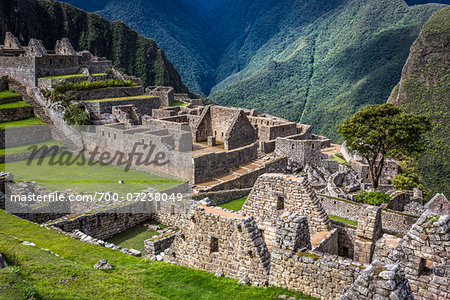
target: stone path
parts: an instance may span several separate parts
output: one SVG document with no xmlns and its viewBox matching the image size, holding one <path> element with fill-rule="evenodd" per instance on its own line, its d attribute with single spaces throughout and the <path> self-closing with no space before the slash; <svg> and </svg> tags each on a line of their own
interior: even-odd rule
<svg viewBox="0 0 450 300">
<path fill-rule="evenodd" d="M 222 183 L 235 179 L 245 174 L 263 166 L 270 158 L 264 155 L 260 155 L 257 159 L 250 163 L 245 164 L 234 170 L 230 173 L 221 174 L 216 176 L 211 180 L 206 182 L 195 185 L 193 188 L 194 193 L 198 193 L 200 189 L 201 190 Z"/>
<path fill-rule="evenodd" d="M 208 212 L 215 215 L 219 215 L 224 217 L 227 218 L 235 218 L 244 219 L 245 217 L 239 214 L 226 211 L 223 210 L 219 208 L 206 206 L 202 204 L 199 206 L 203 208 L 205 212 Z"/>
<path fill-rule="evenodd" d="M 329 156 L 333 156 L 335 154 L 340 152 L 341 145 L 331 144 L 331 146 L 326 148 L 324 148 L 320 151 L 323 153 Z"/>
</svg>

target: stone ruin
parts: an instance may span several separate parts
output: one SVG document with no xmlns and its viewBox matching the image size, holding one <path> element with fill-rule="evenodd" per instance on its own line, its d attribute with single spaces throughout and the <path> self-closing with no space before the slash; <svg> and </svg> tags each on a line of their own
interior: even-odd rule
<svg viewBox="0 0 450 300">
<path fill-rule="evenodd" d="M 200 269 L 239 280 L 242 284 L 282 286 L 324 299 L 449 299 L 449 203 L 444 195 L 437 195 L 423 207 L 420 192 L 395 191 L 386 183 L 399 172 L 394 160 L 386 164 L 380 188 L 392 192 L 392 201 L 385 207 L 373 207 L 352 201 L 355 191 L 368 187 L 367 167 L 357 155 L 348 152 L 345 146 L 332 145 L 330 139 L 312 134 L 311 126 L 292 122 L 252 110 L 212 105 L 204 106 L 199 99 L 192 99 L 186 94 L 176 94 L 171 87 L 143 87 L 140 79 L 124 76 L 137 84 L 134 88 L 78 93 L 73 96 L 89 110 L 94 124 L 101 125 L 81 136 L 89 149 L 99 144 L 105 150 L 121 150 L 129 156 L 135 143 L 157 142 L 160 147 L 174 151 L 178 157 L 157 171 L 178 177 L 190 182 L 198 200 L 205 191 L 212 195 L 219 190 L 227 194 L 253 188 L 239 213 L 210 206 L 207 201 L 165 202 L 135 207 L 136 214 L 122 213 L 131 211 L 128 203 L 121 203 L 123 209 L 95 207 L 97 212 L 54 221 L 48 216 L 35 221 L 70 234 L 76 238 L 103 246 L 110 246 L 102 241 L 145 221 L 154 220 L 179 229 L 145 241 L 146 254 L 149 258 Z M 42 77 L 84 73 L 92 80 L 105 80 L 105 75 L 90 75 L 103 72 L 111 66 L 111 61 L 93 56 L 89 51 L 76 52 L 67 38 L 57 41 L 54 51 L 47 51 L 40 40 L 31 39 L 28 46 L 22 46 L 14 36 L 7 33 L 4 45 L 0 46 L 0 69 L 2 87 L 16 81 L 33 87 L 25 92 L 45 109 L 51 120 L 57 123 L 57 113 L 43 100 L 39 100 L 39 89 L 52 89 L 56 81 Z M 19 184 L 12 187 L 19 193 L 40 187 Z M 345 165 L 330 159 L 339 151 L 343 154 Z M 330 219 L 329 215 L 354 221 L 356 225 Z M 133 251 L 112 245 L 114 249 L 133 255 Z M 169 106 L 178 100 L 185 106 Z M 24 218 L 33 219 L 32 209 Z M 71 83 L 85 79 L 70 78 Z M 126 99 L 110 101 L 109 97 Z"/>
<path fill-rule="evenodd" d="M 283 286 L 323 299 L 383 299 L 388 296 L 394 299 L 410 299 L 414 296 L 423 299 L 414 287 L 414 280 L 405 266 L 409 264 L 404 260 L 390 261 L 377 259 L 372 261 L 373 254 L 378 251 L 375 246 L 381 235 L 380 213 L 379 208 L 365 207 L 357 232 L 358 239 L 355 243 L 355 251 L 361 252 L 353 258 L 337 256 L 338 242 L 336 228 L 330 223 L 313 191 L 308 192 L 308 182 L 302 179 L 280 174 L 268 174 L 261 176 L 244 206 L 256 208 L 259 201 L 259 211 L 244 209 L 238 213 L 223 209 L 202 204 L 195 206 L 192 211 L 186 214 L 178 232 L 167 243 L 168 237 L 163 238 L 164 244 L 158 240 L 146 241 L 147 254 L 153 259 L 155 254 L 167 262 L 200 269 L 213 273 L 237 279 L 242 284 Z M 268 227 L 261 224 L 271 224 L 273 236 L 266 234 Z M 445 217 L 443 221 L 439 220 L 436 225 L 448 224 Z M 280 197 L 282 194 L 285 207 L 281 206 Z M 444 270 L 436 262 L 436 270 Z M 324 231 L 335 232 L 335 234 L 324 234 Z M 445 254 L 439 263 L 444 262 L 446 258 Z M 280 187 L 278 191 L 273 190 L 276 185 Z"/>
<path fill-rule="evenodd" d="M 22 46 L 16 38 L 11 33 L 7 32 L 5 37 L 4 44 L 0 46 L 0 74 L 9 76 L 20 82 L 27 84 L 36 85 L 38 78 L 42 77 L 81 73 L 82 70 L 86 69 L 91 73 L 102 73 L 108 68 L 112 68 L 112 62 L 103 58 L 94 56 L 86 50 L 82 52 L 76 52 L 68 39 L 64 38 L 56 42 L 55 51 L 47 51 L 42 42 L 42 41 L 32 38 L 27 46 Z"/>
</svg>

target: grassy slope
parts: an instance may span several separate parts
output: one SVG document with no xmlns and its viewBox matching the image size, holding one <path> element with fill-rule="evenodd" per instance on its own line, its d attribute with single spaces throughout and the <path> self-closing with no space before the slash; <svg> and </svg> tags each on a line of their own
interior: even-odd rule
<svg viewBox="0 0 450 300">
<path fill-rule="evenodd" d="M 0 169 L 6 169 L 7 172 L 14 174 L 14 178 L 19 181 L 34 181 L 52 191 L 70 189 L 79 192 L 89 193 L 98 192 L 105 192 L 110 191 L 124 197 L 128 193 L 136 193 L 150 187 L 160 190 L 164 190 L 176 186 L 183 181 L 171 178 L 165 178 L 150 174 L 132 170 L 125 172 L 123 168 L 111 165 L 101 166 L 97 163 L 93 166 L 72 164 L 70 166 L 64 165 L 50 165 L 50 161 L 59 162 L 60 158 L 64 163 L 68 157 L 58 153 L 54 158 L 48 157 L 43 160 L 41 165 L 37 164 L 39 160 L 35 159 L 31 165 L 27 165 L 27 161 L 19 161 L 0 164 Z M 118 180 L 123 180 L 125 184 L 118 184 Z M 73 157 L 69 160 L 74 161 L 76 157 Z M 77 162 L 81 162 L 80 158 Z"/>
<path fill-rule="evenodd" d="M 30 151 L 29 147 L 34 145 L 38 147 L 46 146 L 50 146 L 54 145 L 63 146 L 63 144 L 55 140 L 50 140 L 42 142 L 25 145 L 23 145 L 14 147 L 10 147 L 6 149 L 0 149 L 0 155 L 8 155 L 22 153 L 29 153 Z"/>
<path fill-rule="evenodd" d="M 39 295 L 46 299 L 151 299 L 155 298 L 164 299 L 262 299 L 275 298 L 282 294 L 300 296 L 300 294 L 277 288 L 259 288 L 237 285 L 234 280 L 227 278 L 214 278 L 213 274 L 208 274 L 202 271 L 167 264 L 159 262 L 152 262 L 139 258 L 128 256 L 116 251 L 84 243 L 64 236 L 60 233 L 42 228 L 35 224 L 19 219 L 0 210 L 0 252 L 4 253 L 10 263 L 20 267 L 20 275 L 7 274 L 9 280 L 0 279 L 0 292 L 5 284 L 17 292 L 17 299 L 23 299 L 24 287 L 20 282 L 25 281 L 33 286 Z M 92 266 L 101 259 L 107 259 L 114 269 L 104 271 L 92 269 Z M 38 247 L 24 246 L 10 236 L 23 240 L 34 242 Z M 0 299 L 11 299 L 8 294 L 0 293 Z M 56 256 L 39 248 L 48 249 L 61 257 Z M 17 283 L 10 287 L 9 282 Z M 0 274 L 5 275 L 4 270 Z"/>
<path fill-rule="evenodd" d="M 233 210 L 236 211 L 240 211 L 246 200 L 248 196 L 245 196 L 240 198 L 229 202 L 224 204 L 220 205 L 220 207 Z"/>
<path fill-rule="evenodd" d="M 11 90 L 6 90 L 4 91 L 0 91 L 0 98 L 5 98 L 16 97 L 20 95 L 15 92 Z"/>
<path fill-rule="evenodd" d="M 112 60 L 114 65 L 127 73 L 138 76 L 148 85 L 171 85 L 178 91 L 187 91 L 179 75 L 173 66 L 167 59 L 163 51 L 158 47 L 154 41 L 140 35 L 122 23 L 118 22 L 110 22 L 94 14 L 89 14 L 68 4 L 49 0 L 6 0 L 0 2 L 0 44 L 2 44 L 6 29 L 19 37 L 23 37 L 22 43 L 27 43 L 30 38 L 37 38 L 42 40 L 46 48 L 52 50 L 57 40 L 68 36 L 76 50 L 82 50 L 86 49 L 98 56 L 103 56 Z"/>
<path fill-rule="evenodd" d="M 435 13 L 423 28 L 421 34 L 412 46 L 410 55 L 402 73 L 401 83 L 393 91 L 389 101 L 402 106 L 407 111 L 411 113 L 428 115 L 433 122 L 434 128 L 426 137 L 427 150 L 418 161 L 420 173 L 425 181 L 426 186 L 434 192 L 440 192 L 450 196 L 450 114 L 449 110 L 450 104 L 450 52 L 449 48 L 450 34 L 450 8 L 446 8 Z"/>
<path fill-rule="evenodd" d="M 35 125 L 42 125 L 46 124 L 45 122 L 40 119 L 34 117 L 26 119 L 17 121 L 7 122 L 0 123 L 0 129 L 2 129 L 14 127 L 18 126 Z"/>
<path fill-rule="evenodd" d="M 0 104 L 0 109 L 17 108 L 26 107 L 30 107 L 30 106 L 27 102 L 23 101 L 18 101 L 16 102 L 8 103 L 4 104 Z"/>
</svg>

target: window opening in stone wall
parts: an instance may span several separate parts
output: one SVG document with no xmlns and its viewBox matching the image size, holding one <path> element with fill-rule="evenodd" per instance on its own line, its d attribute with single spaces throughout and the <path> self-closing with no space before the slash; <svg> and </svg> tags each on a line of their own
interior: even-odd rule
<svg viewBox="0 0 450 300">
<path fill-rule="evenodd" d="M 218 238 L 212 237 L 211 236 L 210 247 L 210 253 L 218 252 L 219 250 L 219 243 Z"/>
<path fill-rule="evenodd" d="M 312 143 L 312 149 L 316 148 L 315 147 L 314 143 L 313 145 Z"/>
<path fill-rule="evenodd" d="M 277 210 L 283 210 L 285 207 L 285 201 L 284 197 L 278 196 L 277 199 Z"/>
<path fill-rule="evenodd" d="M 419 276 L 430 275 L 432 274 L 432 270 L 431 269 L 434 262 L 430 260 L 424 259 L 426 258 L 421 258 L 419 265 Z"/>
<path fill-rule="evenodd" d="M 348 257 L 349 255 L 349 248 L 344 246 L 343 249 L 343 253 L 341 254 L 345 257 Z"/>
</svg>

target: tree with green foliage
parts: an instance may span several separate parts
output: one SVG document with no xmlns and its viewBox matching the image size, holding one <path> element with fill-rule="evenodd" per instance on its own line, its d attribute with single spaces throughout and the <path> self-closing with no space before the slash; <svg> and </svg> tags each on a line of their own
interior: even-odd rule
<svg viewBox="0 0 450 300">
<path fill-rule="evenodd" d="M 350 150 L 355 151 L 365 159 L 369 166 L 369 173 L 373 191 L 377 189 L 386 158 L 399 158 L 401 154 L 416 157 L 425 150 L 422 140 L 422 134 L 431 129 L 431 123 L 427 116 L 419 115 L 407 114 L 398 107 L 391 104 L 384 104 L 382 105 L 370 105 L 363 108 L 342 123 L 338 128 L 338 130 L 344 138 L 347 146 Z"/>
</svg>

